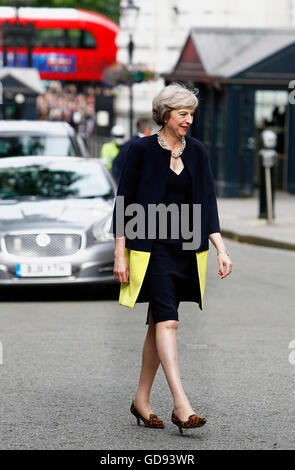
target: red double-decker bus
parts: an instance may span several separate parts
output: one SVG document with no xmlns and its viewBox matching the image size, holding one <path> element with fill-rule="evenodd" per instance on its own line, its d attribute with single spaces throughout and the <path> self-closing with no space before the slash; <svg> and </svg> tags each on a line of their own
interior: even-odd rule
<svg viewBox="0 0 295 470">
<path fill-rule="evenodd" d="M 119 28 L 117 24 L 100 14 L 84 10 L 69 8 L 34 8 L 26 7 L 18 9 L 18 17 L 16 21 L 16 9 L 11 7 L 0 7 L 0 33 L 3 22 L 19 23 L 24 24 L 32 23 L 35 29 L 32 52 L 32 66 L 38 69 L 42 79 L 68 81 L 100 81 L 105 68 L 115 61 L 117 49 L 115 41 Z M 15 58 L 13 45 L 7 48 L 6 65 L 11 66 L 24 67 L 28 66 L 28 52 L 26 48 L 17 46 Z M 3 47 L 0 47 L 0 66 L 3 66 Z"/>
</svg>

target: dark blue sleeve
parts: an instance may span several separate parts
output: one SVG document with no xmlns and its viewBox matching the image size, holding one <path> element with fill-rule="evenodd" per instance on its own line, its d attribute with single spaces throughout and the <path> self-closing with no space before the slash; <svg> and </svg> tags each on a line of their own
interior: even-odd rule
<svg viewBox="0 0 295 470">
<path fill-rule="evenodd" d="M 122 171 L 117 190 L 110 232 L 113 233 L 115 237 L 120 237 L 125 235 L 125 228 L 126 224 L 131 217 L 125 216 L 125 208 L 130 204 L 136 202 L 136 198 L 138 186 L 140 179 L 142 164 L 142 147 L 136 143 L 133 143 L 129 145 L 126 155 L 126 159 Z M 118 206 L 118 196 L 124 196 L 124 204 Z M 117 226 L 117 220 L 123 220 L 123 227 L 121 222 L 119 228 Z"/>
<path fill-rule="evenodd" d="M 208 231 L 209 235 L 216 232 L 220 232 L 220 225 L 218 212 L 217 201 L 215 186 L 213 177 L 211 169 L 207 152 L 203 144 L 202 146 L 202 150 L 205 168 L 206 190 L 206 209 L 208 212 Z"/>
</svg>

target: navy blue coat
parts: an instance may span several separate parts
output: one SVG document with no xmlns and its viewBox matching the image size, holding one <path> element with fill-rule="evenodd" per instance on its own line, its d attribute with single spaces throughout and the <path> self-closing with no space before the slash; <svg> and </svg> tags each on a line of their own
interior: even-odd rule
<svg viewBox="0 0 295 470">
<path fill-rule="evenodd" d="M 135 140 L 130 146 L 117 191 L 117 195 L 124 195 L 124 207 L 135 202 L 141 204 L 147 213 L 148 204 L 158 204 L 164 201 L 167 179 L 170 166 L 171 151 L 163 149 L 158 143 L 157 134 Z M 186 136 L 186 146 L 181 157 L 192 178 L 192 203 L 201 204 L 201 244 L 194 252 L 201 252 L 209 249 L 209 235 L 216 232 L 220 232 L 220 228 L 214 183 L 205 147 L 200 141 L 190 136 Z M 126 248 L 147 252 L 152 252 L 153 239 L 146 238 L 142 239 L 136 238 L 132 240 L 126 237 Z M 116 230 L 116 215 L 117 205 L 115 200 L 111 230 L 115 237 L 125 235 Z M 124 226 L 133 217 L 124 215 Z"/>
</svg>

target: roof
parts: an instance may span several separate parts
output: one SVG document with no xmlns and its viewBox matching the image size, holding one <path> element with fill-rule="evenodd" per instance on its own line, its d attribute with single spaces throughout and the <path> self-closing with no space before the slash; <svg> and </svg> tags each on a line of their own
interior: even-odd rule
<svg viewBox="0 0 295 470">
<path fill-rule="evenodd" d="M 45 135 L 66 136 L 75 134 L 74 129 L 66 122 L 39 121 L 35 120 L 0 120 L 0 134 L 17 134 L 21 133 L 23 134 L 27 133 L 37 135 Z"/>
<path fill-rule="evenodd" d="M 197 69 L 209 76 L 218 76 L 228 78 L 232 77 L 254 65 L 260 62 L 266 58 L 295 43 L 295 28 L 226 28 L 196 27 L 191 29 L 189 36 L 183 49 L 174 71 L 183 67 L 188 70 L 189 68 L 197 74 Z M 183 59 L 190 42 L 191 50 L 193 45 L 195 60 L 190 62 L 197 62 L 199 59 L 199 67 L 188 66 L 189 60 Z"/>
<path fill-rule="evenodd" d="M 101 14 L 87 10 L 71 8 L 27 7 L 20 7 L 18 10 L 18 17 L 29 20 L 37 19 L 54 20 L 74 20 L 87 21 L 105 26 L 117 33 L 120 27 L 115 22 Z M 15 7 L 0 7 L 0 20 L 7 19 L 15 17 Z"/>
<path fill-rule="evenodd" d="M 0 80 L 4 80 L 5 78 L 10 77 L 18 81 L 25 86 L 31 90 L 38 94 L 43 94 L 45 91 L 40 78 L 38 70 L 34 68 L 25 68 L 9 67 L 5 67 L 0 69 Z"/>
</svg>

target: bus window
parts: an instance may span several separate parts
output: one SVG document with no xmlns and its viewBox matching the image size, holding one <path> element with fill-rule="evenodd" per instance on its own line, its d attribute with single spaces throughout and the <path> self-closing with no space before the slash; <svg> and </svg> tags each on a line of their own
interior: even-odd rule
<svg viewBox="0 0 295 470">
<path fill-rule="evenodd" d="M 46 28 L 37 28 L 35 32 L 34 41 L 34 46 L 44 48 L 48 47 L 53 48 L 75 48 L 92 49 L 96 48 L 96 41 L 93 35 L 89 32 L 85 30 L 76 29 Z"/>
<path fill-rule="evenodd" d="M 73 48 L 82 48 L 87 49 L 91 48 L 96 48 L 96 43 L 95 39 L 91 33 L 85 30 L 73 29 L 66 29 L 65 32 L 67 39 L 68 46 L 66 47 Z"/>
<path fill-rule="evenodd" d="M 68 29 L 67 31 L 66 29 L 67 41 L 67 47 L 72 48 L 81 48 L 81 36 L 82 38 L 81 30 L 77 29 Z"/>
<path fill-rule="evenodd" d="M 95 38 L 94 37 L 89 31 L 83 30 L 83 36 L 82 47 L 85 48 L 95 48 L 97 47 Z"/>
<path fill-rule="evenodd" d="M 60 28 L 36 28 L 34 38 L 34 43 L 35 47 L 62 47 L 61 45 L 65 38 L 64 35 L 64 30 Z"/>
</svg>

